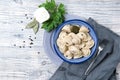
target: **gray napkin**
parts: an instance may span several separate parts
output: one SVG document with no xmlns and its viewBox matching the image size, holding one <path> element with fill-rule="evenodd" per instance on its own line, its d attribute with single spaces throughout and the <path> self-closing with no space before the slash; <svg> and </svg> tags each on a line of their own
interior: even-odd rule
<svg viewBox="0 0 120 80">
<path fill-rule="evenodd" d="M 93 60 L 95 56 L 95 55 L 90 59 L 82 63 L 78 64 L 71 64 L 64 62 L 62 64 L 54 74 L 49 80 L 116 80 L 115 71 L 116 73 L 116 68 L 118 64 L 120 61 L 120 36 L 119 36 L 107 28 L 99 24 L 91 18 L 89 18 L 87 22 L 92 26 L 93 26 L 93 27 L 97 34 L 99 42 L 99 45 L 104 45 L 104 47 L 95 61 L 95 62 L 89 70 L 87 75 L 85 75 L 85 72 L 88 67 Z"/>
</svg>

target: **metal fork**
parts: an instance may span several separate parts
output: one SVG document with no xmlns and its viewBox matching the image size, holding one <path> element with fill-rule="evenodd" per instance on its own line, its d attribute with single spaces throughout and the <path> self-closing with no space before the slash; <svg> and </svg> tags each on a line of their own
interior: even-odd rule
<svg viewBox="0 0 120 80">
<path fill-rule="evenodd" d="M 94 59 L 90 64 L 85 72 L 85 75 L 88 75 L 90 69 L 94 63 L 100 53 L 103 49 L 103 45 L 100 45 L 98 48 L 98 52 L 95 57 Z"/>
</svg>

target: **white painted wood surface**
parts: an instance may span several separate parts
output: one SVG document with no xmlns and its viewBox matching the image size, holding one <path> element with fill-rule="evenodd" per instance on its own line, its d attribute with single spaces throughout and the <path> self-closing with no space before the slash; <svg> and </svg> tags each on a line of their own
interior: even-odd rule
<svg viewBox="0 0 120 80">
<path fill-rule="evenodd" d="M 33 16 L 33 12 L 34 12 L 38 5 L 45 1 L 46 0 L 0 0 L 0 80 L 48 80 L 55 71 L 57 68 L 54 64 L 54 63 L 50 61 L 50 60 L 45 53 L 43 49 L 43 44 L 42 46 L 43 40 L 43 34 L 44 30 L 40 29 L 36 36 L 33 32 L 34 31 L 24 29 L 25 25 L 30 21 Z M 56 0 L 57 3 L 64 3 L 68 13 L 78 15 L 87 18 L 91 17 L 98 21 L 99 23 L 104 25 L 109 28 L 115 32 L 120 35 L 120 0 Z M 32 42 L 28 39 L 30 35 L 33 40 L 34 40 L 33 43 L 32 48 L 28 47 L 31 45 L 28 43 Z M 117 72 L 120 73 L 120 64 L 117 69 Z M 19 46 L 25 46 L 25 48 L 19 48 Z M 120 80 L 120 76 L 118 74 L 118 80 Z M 24 15 L 27 14 L 27 16 Z M 23 29 L 23 31 L 20 29 Z M 33 38 L 36 37 L 36 39 Z M 25 41 L 25 43 L 22 42 Z M 16 46 L 13 45 L 16 44 Z M 37 53 L 40 52 L 39 54 Z"/>
</svg>

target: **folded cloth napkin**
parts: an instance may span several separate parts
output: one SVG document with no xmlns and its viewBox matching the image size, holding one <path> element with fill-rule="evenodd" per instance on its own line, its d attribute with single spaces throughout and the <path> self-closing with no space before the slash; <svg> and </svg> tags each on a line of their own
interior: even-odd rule
<svg viewBox="0 0 120 80">
<path fill-rule="evenodd" d="M 93 27 L 97 34 L 99 42 L 99 45 L 104 45 L 104 48 L 103 49 L 97 57 L 94 63 L 90 69 L 89 70 L 86 76 L 86 73 L 85 75 L 86 70 L 95 57 L 95 55 L 90 59 L 82 63 L 78 64 L 70 64 L 65 62 L 64 61 L 54 74 L 49 80 L 116 80 L 115 71 L 116 73 L 116 68 L 118 64 L 120 61 L 120 36 L 116 34 L 107 28 L 99 24 L 91 18 L 90 17 L 87 21 L 92 27 L 93 25 Z"/>
</svg>

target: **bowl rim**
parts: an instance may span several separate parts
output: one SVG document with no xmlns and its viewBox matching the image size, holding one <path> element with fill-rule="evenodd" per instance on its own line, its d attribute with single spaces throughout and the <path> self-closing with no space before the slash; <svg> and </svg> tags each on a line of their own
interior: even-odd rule
<svg viewBox="0 0 120 80">
<path fill-rule="evenodd" d="M 98 38 L 96 33 L 94 29 L 89 23 L 80 19 L 71 19 L 71 20 L 64 21 L 64 22 L 60 24 L 55 30 L 52 37 L 53 40 L 52 41 L 56 41 L 57 39 L 55 39 L 56 36 L 55 36 L 57 32 L 59 34 L 62 28 L 64 27 L 64 23 L 66 25 L 66 23 L 72 22 L 72 21 L 78 21 L 79 22 L 79 21 L 87 25 L 87 26 L 89 26 L 89 28 L 91 28 L 92 31 L 93 31 L 94 34 L 94 36 L 96 40 L 94 47 L 95 46 L 95 48 L 94 51 L 92 53 L 89 57 L 85 57 L 81 59 L 76 59 L 76 62 L 75 61 L 73 61 L 74 59 L 71 59 L 70 60 L 66 58 L 63 58 L 64 57 L 64 55 L 61 56 L 60 54 L 63 54 L 60 51 L 58 52 L 59 49 L 56 49 L 56 45 L 57 45 L 56 42 L 52 42 L 52 46 L 55 53 L 64 61 L 69 63 L 72 63 L 72 64 L 78 64 L 78 63 L 81 63 L 90 59 L 96 52 L 98 47 Z M 60 29 L 60 31 L 58 31 Z M 79 60 L 81 60 L 80 62 Z M 63 57 L 62 57 L 63 56 Z"/>
</svg>

